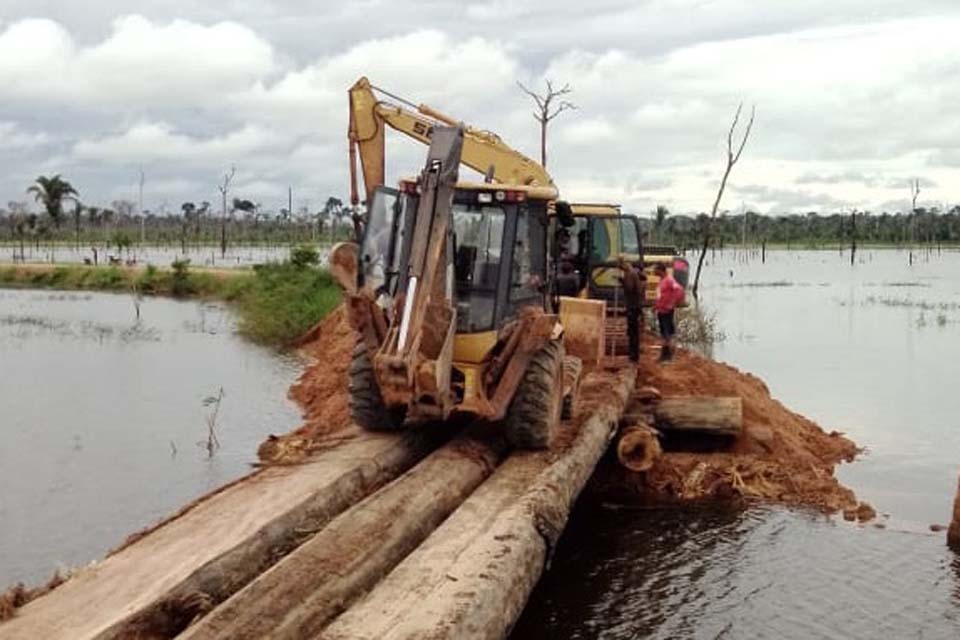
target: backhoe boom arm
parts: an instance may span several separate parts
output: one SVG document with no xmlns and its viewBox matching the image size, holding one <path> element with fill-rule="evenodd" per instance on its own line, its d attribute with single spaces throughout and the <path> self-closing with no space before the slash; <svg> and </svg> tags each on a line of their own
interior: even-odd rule
<svg viewBox="0 0 960 640">
<path fill-rule="evenodd" d="M 349 132 L 351 183 L 351 203 L 358 205 L 360 201 L 357 184 L 357 160 L 361 165 L 367 201 L 375 188 L 385 183 L 385 128 L 389 127 L 429 146 L 435 126 L 458 126 L 457 121 L 425 105 L 407 107 L 379 99 L 369 81 L 363 76 L 349 89 Z M 552 178 L 541 165 L 507 145 L 497 134 L 463 125 L 464 132 L 461 162 L 497 182 L 509 184 L 547 186 L 553 186 Z"/>
</svg>

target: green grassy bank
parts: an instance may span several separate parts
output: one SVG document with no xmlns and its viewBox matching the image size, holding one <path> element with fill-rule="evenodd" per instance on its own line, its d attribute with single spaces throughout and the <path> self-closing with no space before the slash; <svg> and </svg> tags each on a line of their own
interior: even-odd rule
<svg viewBox="0 0 960 640">
<path fill-rule="evenodd" d="M 123 292 L 133 295 L 152 295 L 219 300 L 230 303 L 238 313 L 240 333 L 258 342 L 281 347 L 291 344 L 341 302 L 340 291 L 327 272 L 310 265 L 280 264 L 260 265 L 251 270 L 204 269 L 192 268 L 184 263 L 175 263 L 171 268 L 130 268 L 118 266 L 46 265 L 0 265 L 0 287 L 14 287 Z"/>
</svg>

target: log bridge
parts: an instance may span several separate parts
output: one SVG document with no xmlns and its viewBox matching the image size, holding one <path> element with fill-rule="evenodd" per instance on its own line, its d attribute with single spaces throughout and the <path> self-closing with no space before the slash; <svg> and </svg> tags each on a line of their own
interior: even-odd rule
<svg viewBox="0 0 960 640">
<path fill-rule="evenodd" d="M 83 569 L 58 588 L 19 609 L 14 618 L 0 625 L 1 640 L 214 639 L 341 639 L 502 638 L 508 635 L 549 560 L 575 501 L 614 436 L 635 383 L 636 369 L 625 367 L 615 372 L 598 370 L 584 377 L 577 416 L 564 424 L 560 445 L 547 452 L 510 452 L 494 427 L 474 424 L 453 436 L 426 429 L 385 435 L 357 432 L 302 465 L 264 468 L 204 498 L 100 562 Z"/>
</svg>

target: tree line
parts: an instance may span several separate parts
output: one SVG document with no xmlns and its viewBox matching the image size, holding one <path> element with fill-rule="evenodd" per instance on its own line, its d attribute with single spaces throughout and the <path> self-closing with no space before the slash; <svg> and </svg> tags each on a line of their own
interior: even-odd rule
<svg viewBox="0 0 960 640">
<path fill-rule="evenodd" d="M 28 201 L 10 201 L 5 208 L 0 207 L 0 242 L 37 246 L 43 243 L 74 244 L 78 247 L 94 244 L 114 245 L 121 250 L 140 243 L 180 247 L 185 253 L 189 248 L 219 244 L 225 253 L 228 244 L 287 244 L 309 242 L 328 242 L 353 237 L 359 221 L 357 212 L 337 197 L 329 196 L 320 210 L 312 211 L 306 207 L 271 210 L 249 199 L 224 197 L 222 206 L 216 207 L 207 201 L 182 203 L 178 210 L 157 212 L 147 210 L 139 211 L 136 203 L 128 200 L 114 200 L 107 206 L 87 205 L 81 199 L 78 189 L 60 175 L 38 177 L 25 193 L 33 197 L 38 209 L 33 211 Z"/>
<path fill-rule="evenodd" d="M 856 211 L 825 213 L 811 212 L 774 215 L 764 215 L 749 211 L 740 214 L 722 213 L 713 221 L 712 246 L 773 244 L 794 248 L 816 248 L 850 243 L 908 246 L 916 244 L 960 244 L 960 205 L 947 209 L 918 207 L 913 213 Z M 672 215 L 667 208 L 662 206 L 641 222 L 647 232 L 647 242 L 653 244 L 666 244 L 688 249 L 699 245 L 711 218 L 705 212 L 696 216 L 684 215 Z"/>
</svg>

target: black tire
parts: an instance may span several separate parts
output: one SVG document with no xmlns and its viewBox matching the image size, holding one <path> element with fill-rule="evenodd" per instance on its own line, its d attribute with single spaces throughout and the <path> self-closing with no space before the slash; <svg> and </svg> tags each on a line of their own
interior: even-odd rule
<svg viewBox="0 0 960 640">
<path fill-rule="evenodd" d="M 560 423 L 563 400 L 563 368 L 564 350 L 561 340 L 552 340 L 543 346 L 532 358 L 512 400 L 504 423 L 505 433 L 508 440 L 514 447 L 522 449 L 545 449 L 550 447 L 558 429 Z"/>
<path fill-rule="evenodd" d="M 363 429 L 373 431 L 394 431 L 400 429 L 403 425 L 405 410 L 388 409 L 384 404 L 368 353 L 366 346 L 361 338 L 355 346 L 349 371 L 349 402 L 353 421 Z"/>
</svg>

